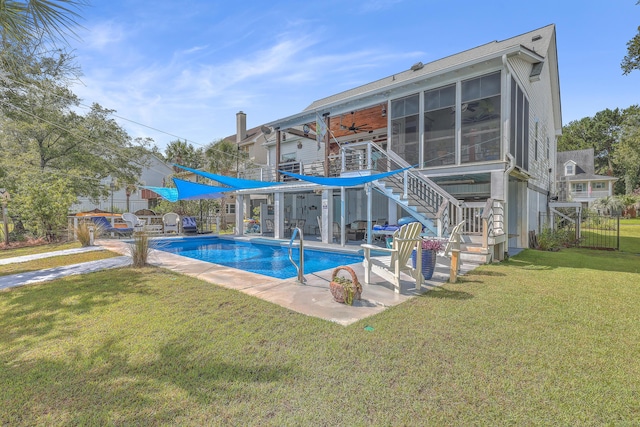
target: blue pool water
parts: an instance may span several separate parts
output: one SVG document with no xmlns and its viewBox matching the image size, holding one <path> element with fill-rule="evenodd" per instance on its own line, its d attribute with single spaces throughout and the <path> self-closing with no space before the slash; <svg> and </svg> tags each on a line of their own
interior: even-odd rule
<svg viewBox="0 0 640 427">
<path fill-rule="evenodd" d="M 297 277 L 297 271 L 289 259 L 288 247 L 222 239 L 215 237 L 204 237 L 202 238 L 168 239 L 159 241 L 157 249 L 187 257 L 217 264 L 229 267 L 282 279 Z M 304 274 L 308 274 L 345 265 L 362 262 L 363 257 L 344 253 L 319 251 L 305 248 L 304 269 Z M 294 247 L 292 253 L 293 260 L 299 265 L 299 250 Z"/>
</svg>

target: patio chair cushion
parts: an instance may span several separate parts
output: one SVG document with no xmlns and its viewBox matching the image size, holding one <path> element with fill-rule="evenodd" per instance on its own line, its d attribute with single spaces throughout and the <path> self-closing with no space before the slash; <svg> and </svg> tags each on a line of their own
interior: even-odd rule
<svg viewBox="0 0 640 427">
<path fill-rule="evenodd" d="M 124 228 L 118 227 L 113 227 L 110 221 L 106 217 L 102 216 L 92 217 L 92 221 L 104 232 L 112 233 L 111 232 L 121 235 L 125 235 L 133 233 L 134 229 L 129 227 Z"/>
<path fill-rule="evenodd" d="M 197 233 L 197 229 L 196 218 L 194 217 L 189 216 L 187 217 L 183 217 L 182 220 L 182 224 L 183 232 L 186 233 Z"/>
</svg>

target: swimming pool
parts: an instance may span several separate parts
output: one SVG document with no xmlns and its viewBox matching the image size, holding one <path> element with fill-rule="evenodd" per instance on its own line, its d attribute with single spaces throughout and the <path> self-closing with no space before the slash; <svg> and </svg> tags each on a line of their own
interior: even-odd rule
<svg viewBox="0 0 640 427">
<path fill-rule="evenodd" d="M 283 246 L 231 240 L 210 236 L 209 237 L 166 239 L 159 240 L 156 249 L 203 261 L 209 262 L 229 267 L 282 279 L 297 277 L 297 270 L 290 261 L 288 246 Z M 305 247 L 304 274 L 308 274 L 345 265 L 362 262 L 363 256 L 337 252 L 321 251 Z M 294 247 L 292 253 L 293 260 L 299 265 L 299 249 Z"/>
</svg>

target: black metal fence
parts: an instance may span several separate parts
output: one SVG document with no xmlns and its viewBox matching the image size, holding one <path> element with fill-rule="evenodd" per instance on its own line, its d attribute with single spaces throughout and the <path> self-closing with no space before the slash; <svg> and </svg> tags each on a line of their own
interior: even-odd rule
<svg viewBox="0 0 640 427">
<path fill-rule="evenodd" d="M 582 220 L 580 224 L 580 234 L 578 242 L 579 246 L 585 248 L 601 249 L 620 250 L 620 216 L 609 216 L 599 215 L 595 213 L 582 214 Z"/>
<path fill-rule="evenodd" d="M 569 238 L 569 242 L 578 247 L 605 250 L 619 250 L 620 246 L 620 216 L 607 216 L 599 214 L 595 212 L 583 211 L 579 216 L 574 212 L 555 213 L 551 215 L 540 214 L 540 230 L 549 229 L 556 233 L 563 234 Z"/>
</svg>

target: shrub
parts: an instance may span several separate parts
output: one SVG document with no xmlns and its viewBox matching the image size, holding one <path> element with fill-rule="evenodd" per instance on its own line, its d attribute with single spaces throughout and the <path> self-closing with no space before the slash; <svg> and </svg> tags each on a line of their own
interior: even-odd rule
<svg viewBox="0 0 640 427">
<path fill-rule="evenodd" d="M 573 246 L 575 243 L 575 232 L 572 227 L 567 227 L 556 230 L 553 230 L 549 228 L 544 228 L 541 233 L 537 237 L 537 242 L 538 244 L 537 249 L 547 251 L 556 251 L 563 247 Z"/>
<path fill-rule="evenodd" d="M 136 232 L 133 237 L 133 241 L 130 245 L 130 251 L 132 259 L 132 263 L 133 267 L 140 268 L 146 266 L 148 263 L 148 257 L 151 249 L 149 239 L 148 233 L 144 232 Z"/>
<path fill-rule="evenodd" d="M 86 247 L 91 244 L 90 237 L 91 239 L 90 229 L 90 225 L 85 222 L 81 222 L 76 228 L 75 231 L 78 241 L 81 243 L 82 247 Z"/>
</svg>

